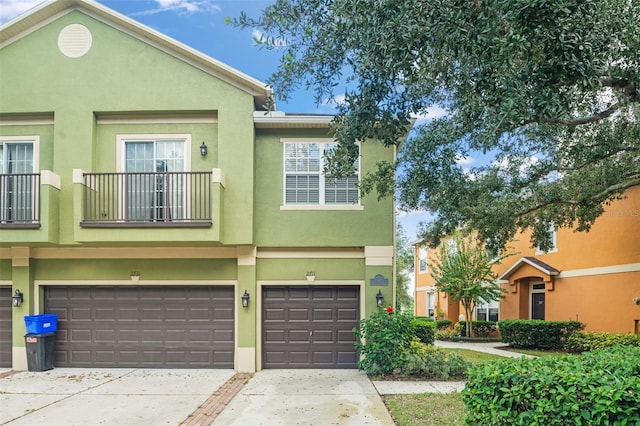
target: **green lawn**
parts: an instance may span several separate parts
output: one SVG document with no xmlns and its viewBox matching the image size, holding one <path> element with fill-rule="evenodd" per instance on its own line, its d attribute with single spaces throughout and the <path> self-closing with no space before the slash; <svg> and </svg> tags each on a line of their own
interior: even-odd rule
<svg viewBox="0 0 640 426">
<path fill-rule="evenodd" d="M 465 359 L 465 360 L 474 364 L 494 361 L 500 359 L 505 359 L 503 357 L 496 355 L 474 351 L 473 350 L 459 349 L 443 348 L 444 351 L 448 353 L 452 353 L 460 356 Z"/>
<path fill-rule="evenodd" d="M 428 393 L 424 394 L 394 395 L 384 396 L 383 399 L 396 424 L 400 426 L 455 426 L 464 424 L 464 406 L 460 393 L 440 394 Z M 489 362 L 505 358 L 501 356 L 462 349 L 454 349 L 444 348 L 444 352 L 457 354 L 466 360 L 474 364 Z"/>
<path fill-rule="evenodd" d="M 397 426 L 453 426 L 464 425 L 464 406 L 460 393 L 440 394 L 430 393 L 426 394 L 392 395 L 382 397 Z"/>
<path fill-rule="evenodd" d="M 564 351 L 544 350 L 536 349 L 512 348 L 506 350 L 523 354 L 532 355 L 540 357 L 545 356 L 558 356 L 565 355 L 568 353 Z"/>
</svg>

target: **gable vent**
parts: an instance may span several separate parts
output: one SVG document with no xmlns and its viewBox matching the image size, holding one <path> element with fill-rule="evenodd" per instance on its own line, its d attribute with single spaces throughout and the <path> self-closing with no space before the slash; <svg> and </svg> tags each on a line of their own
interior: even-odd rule
<svg viewBox="0 0 640 426">
<path fill-rule="evenodd" d="M 80 24 L 70 24 L 61 30 L 58 37 L 58 46 L 60 51 L 66 56 L 72 58 L 79 58 L 86 54 L 90 49 L 92 45 L 92 35 L 88 28 Z"/>
</svg>

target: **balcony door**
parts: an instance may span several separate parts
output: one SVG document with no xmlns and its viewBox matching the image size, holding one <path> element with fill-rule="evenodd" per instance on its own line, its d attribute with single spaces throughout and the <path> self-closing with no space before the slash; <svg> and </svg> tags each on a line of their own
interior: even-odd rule
<svg viewBox="0 0 640 426">
<path fill-rule="evenodd" d="M 15 223 L 19 224 L 30 223 L 34 220 L 34 209 L 36 205 L 35 196 L 37 192 L 35 186 L 36 179 L 34 175 L 34 148 L 33 143 L 0 141 L 0 223 Z"/>
<path fill-rule="evenodd" d="M 125 141 L 125 155 L 126 189 L 125 211 L 127 220 L 135 222 L 164 222 L 182 219 L 186 217 L 186 206 L 187 182 L 184 174 L 178 172 L 185 172 L 185 140 L 137 140 L 135 141 Z"/>
</svg>

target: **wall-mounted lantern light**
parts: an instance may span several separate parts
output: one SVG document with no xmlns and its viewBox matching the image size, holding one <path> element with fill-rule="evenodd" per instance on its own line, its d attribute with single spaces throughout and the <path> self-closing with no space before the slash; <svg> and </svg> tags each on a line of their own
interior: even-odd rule
<svg viewBox="0 0 640 426">
<path fill-rule="evenodd" d="M 248 308 L 249 304 L 250 296 L 246 289 L 245 291 L 241 298 L 242 307 L 244 308 Z"/>
<path fill-rule="evenodd" d="M 138 271 L 132 271 L 130 276 L 132 281 L 134 282 L 138 282 L 140 278 L 140 272 Z"/>
<path fill-rule="evenodd" d="M 20 307 L 23 302 L 23 293 L 19 290 L 15 290 L 15 292 L 13 296 L 12 297 L 12 305 L 15 307 Z"/>
<path fill-rule="evenodd" d="M 376 295 L 376 304 L 378 308 L 382 307 L 384 302 L 384 297 L 380 289 Z"/>
<path fill-rule="evenodd" d="M 207 155 L 208 151 L 208 149 L 206 145 L 203 141 L 200 147 L 200 152 L 201 156 L 205 157 Z"/>
<path fill-rule="evenodd" d="M 315 272 L 311 271 L 309 272 L 307 272 L 306 278 L 309 283 L 313 283 L 315 280 Z"/>
<path fill-rule="evenodd" d="M 637 305 L 640 304 L 640 298 L 636 298 L 638 297 L 634 298 L 633 299 L 633 303 Z"/>
</svg>

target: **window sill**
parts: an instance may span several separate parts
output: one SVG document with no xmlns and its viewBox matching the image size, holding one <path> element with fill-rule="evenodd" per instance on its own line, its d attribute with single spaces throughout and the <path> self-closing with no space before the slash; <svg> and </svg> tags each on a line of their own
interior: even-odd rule
<svg viewBox="0 0 640 426">
<path fill-rule="evenodd" d="M 364 210 L 364 206 L 360 205 L 282 205 L 279 210 L 288 211 L 300 211 L 304 210 L 309 211 L 360 211 Z"/>
</svg>

